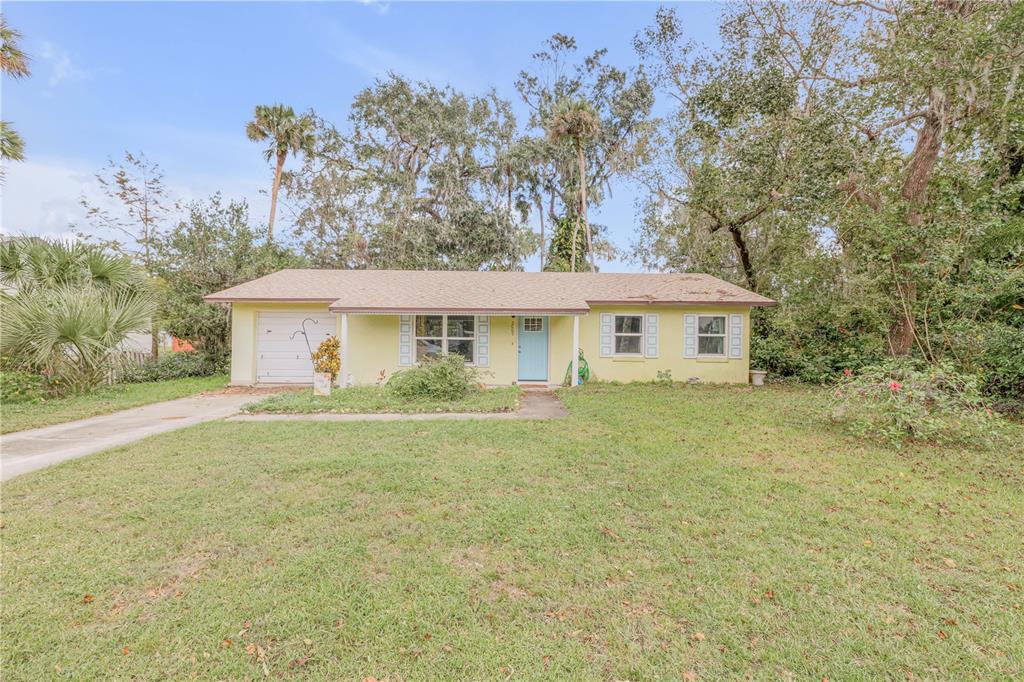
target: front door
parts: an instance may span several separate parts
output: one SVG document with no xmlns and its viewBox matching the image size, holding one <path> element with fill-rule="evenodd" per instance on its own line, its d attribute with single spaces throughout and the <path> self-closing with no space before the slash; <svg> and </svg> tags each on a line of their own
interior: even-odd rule
<svg viewBox="0 0 1024 682">
<path fill-rule="evenodd" d="M 548 381 L 548 317 L 542 316 L 518 316 L 518 382 Z"/>
</svg>

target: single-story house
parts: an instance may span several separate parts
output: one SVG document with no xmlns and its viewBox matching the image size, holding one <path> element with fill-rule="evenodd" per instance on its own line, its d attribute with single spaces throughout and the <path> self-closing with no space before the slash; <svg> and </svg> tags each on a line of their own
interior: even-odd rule
<svg viewBox="0 0 1024 682">
<path fill-rule="evenodd" d="M 595 380 L 651 380 L 670 371 L 673 379 L 746 384 L 749 379 L 749 313 L 752 306 L 774 306 L 772 300 L 706 274 L 660 274 L 344 270 L 286 269 L 207 296 L 205 301 L 231 304 L 232 330 L 231 384 L 312 383 L 311 353 L 326 336 L 338 335 L 341 347 L 340 385 L 374 384 L 428 357 L 457 352 L 482 371 L 484 382 L 495 385 L 528 384 L 560 384 L 581 350 Z"/>
</svg>

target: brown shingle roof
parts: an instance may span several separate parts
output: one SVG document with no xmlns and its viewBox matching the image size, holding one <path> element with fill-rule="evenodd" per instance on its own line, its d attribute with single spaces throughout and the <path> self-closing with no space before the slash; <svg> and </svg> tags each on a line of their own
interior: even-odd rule
<svg viewBox="0 0 1024 682">
<path fill-rule="evenodd" d="M 725 304 L 772 306 L 774 301 L 706 274 L 670 273 L 573 273 L 362 270 L 283 270 L 207 296 L 205 300 L 213 302 L 268 301 L 307 301 L 328 302 L 334 312 L 448 312 L 504 313 L 527 312 L 572 313 L 586 312 L 596 304 L 622 304 L 700 305 Z"/>
</svg>

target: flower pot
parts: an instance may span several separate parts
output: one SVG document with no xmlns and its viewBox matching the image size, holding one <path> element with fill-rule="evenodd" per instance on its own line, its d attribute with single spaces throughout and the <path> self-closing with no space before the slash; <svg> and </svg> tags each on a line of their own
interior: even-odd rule
<svg viewBox="0 0 1024 682">
<path fill-rule="evenodd" d="M 315 396 L 330 396 L 332 388 L 332 378 L 330 372 L 316 372 L 313 376 L 313 388 Z"/>
<path fill-rule="evenodd" d="M 768 371 L 758 370 L 750 370 L 750 383 L 754 386 L 763 386 L 765 377 Z"/>
</svg>

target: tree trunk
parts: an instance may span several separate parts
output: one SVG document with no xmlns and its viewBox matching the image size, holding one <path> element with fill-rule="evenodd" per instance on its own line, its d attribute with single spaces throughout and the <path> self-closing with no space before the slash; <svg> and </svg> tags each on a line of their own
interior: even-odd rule
<svg viewBox="0 0 1024 682">
<path fill-rule="evenodd" d="M 282 171 L 286 155 L 278 154 L 276 163 L 274 180 L 272 190 L 271 204 L 268 225 L 268 235 L 267 239 L 268 243 L 273 242 L 273 229 L 275 218 L 278 195 L 281 179 Z"/>
<path fill-rule="evenodd" d="M 585 231 L 590 271 L 596 272 L 593 249 L 592 238 L 587 217 L 587 187 L 585 171 L 585 158 L 583 152 L 582 144 L 578 143 L 577 148 L 577 157 L 580 180 L 580 212 L 583 228 Z"/>
<path fill-rule="evenodd" d="M 756 277 L 748 248 L 741 230 L 737 225 L 730 225 L 728 229 L 738 253 L 747 286 L 752 291 L 757 292 L 757 284 Z"/>
<path fill-rule="evenodd" d="M 930 93 L 929 111 L 926 115 L 915 145 L 901 192 L 902 199 L 907 202 L 906 223 L 913 228 L 920 227 L 924 221 L 923 208 L 927 202 L 927 188 L 937 163 L 942 144 L 948 112 L 948 102 L 945 92 L 936 87 Z M 912 349 L 915 338 L 915 322 L 913 310 L 917 291 L 916 284 L 903 276 L 901 265 L 914 256 L 908 254 L 895 254 L 894 259 L 894 274 L 900 305 L 896 311 L 896 317 L 890 327 L 888 337 L 891 352 L 895 355 L 905 355 Z"/>
<path fill-rule="evenodd" d="M 544 212 L 540 196 L 538 194 L 534 197 L 540 220 L 540 266 L 539 271 L 544 272 L 545 238 L 545 229 Z"/>
</svg>

